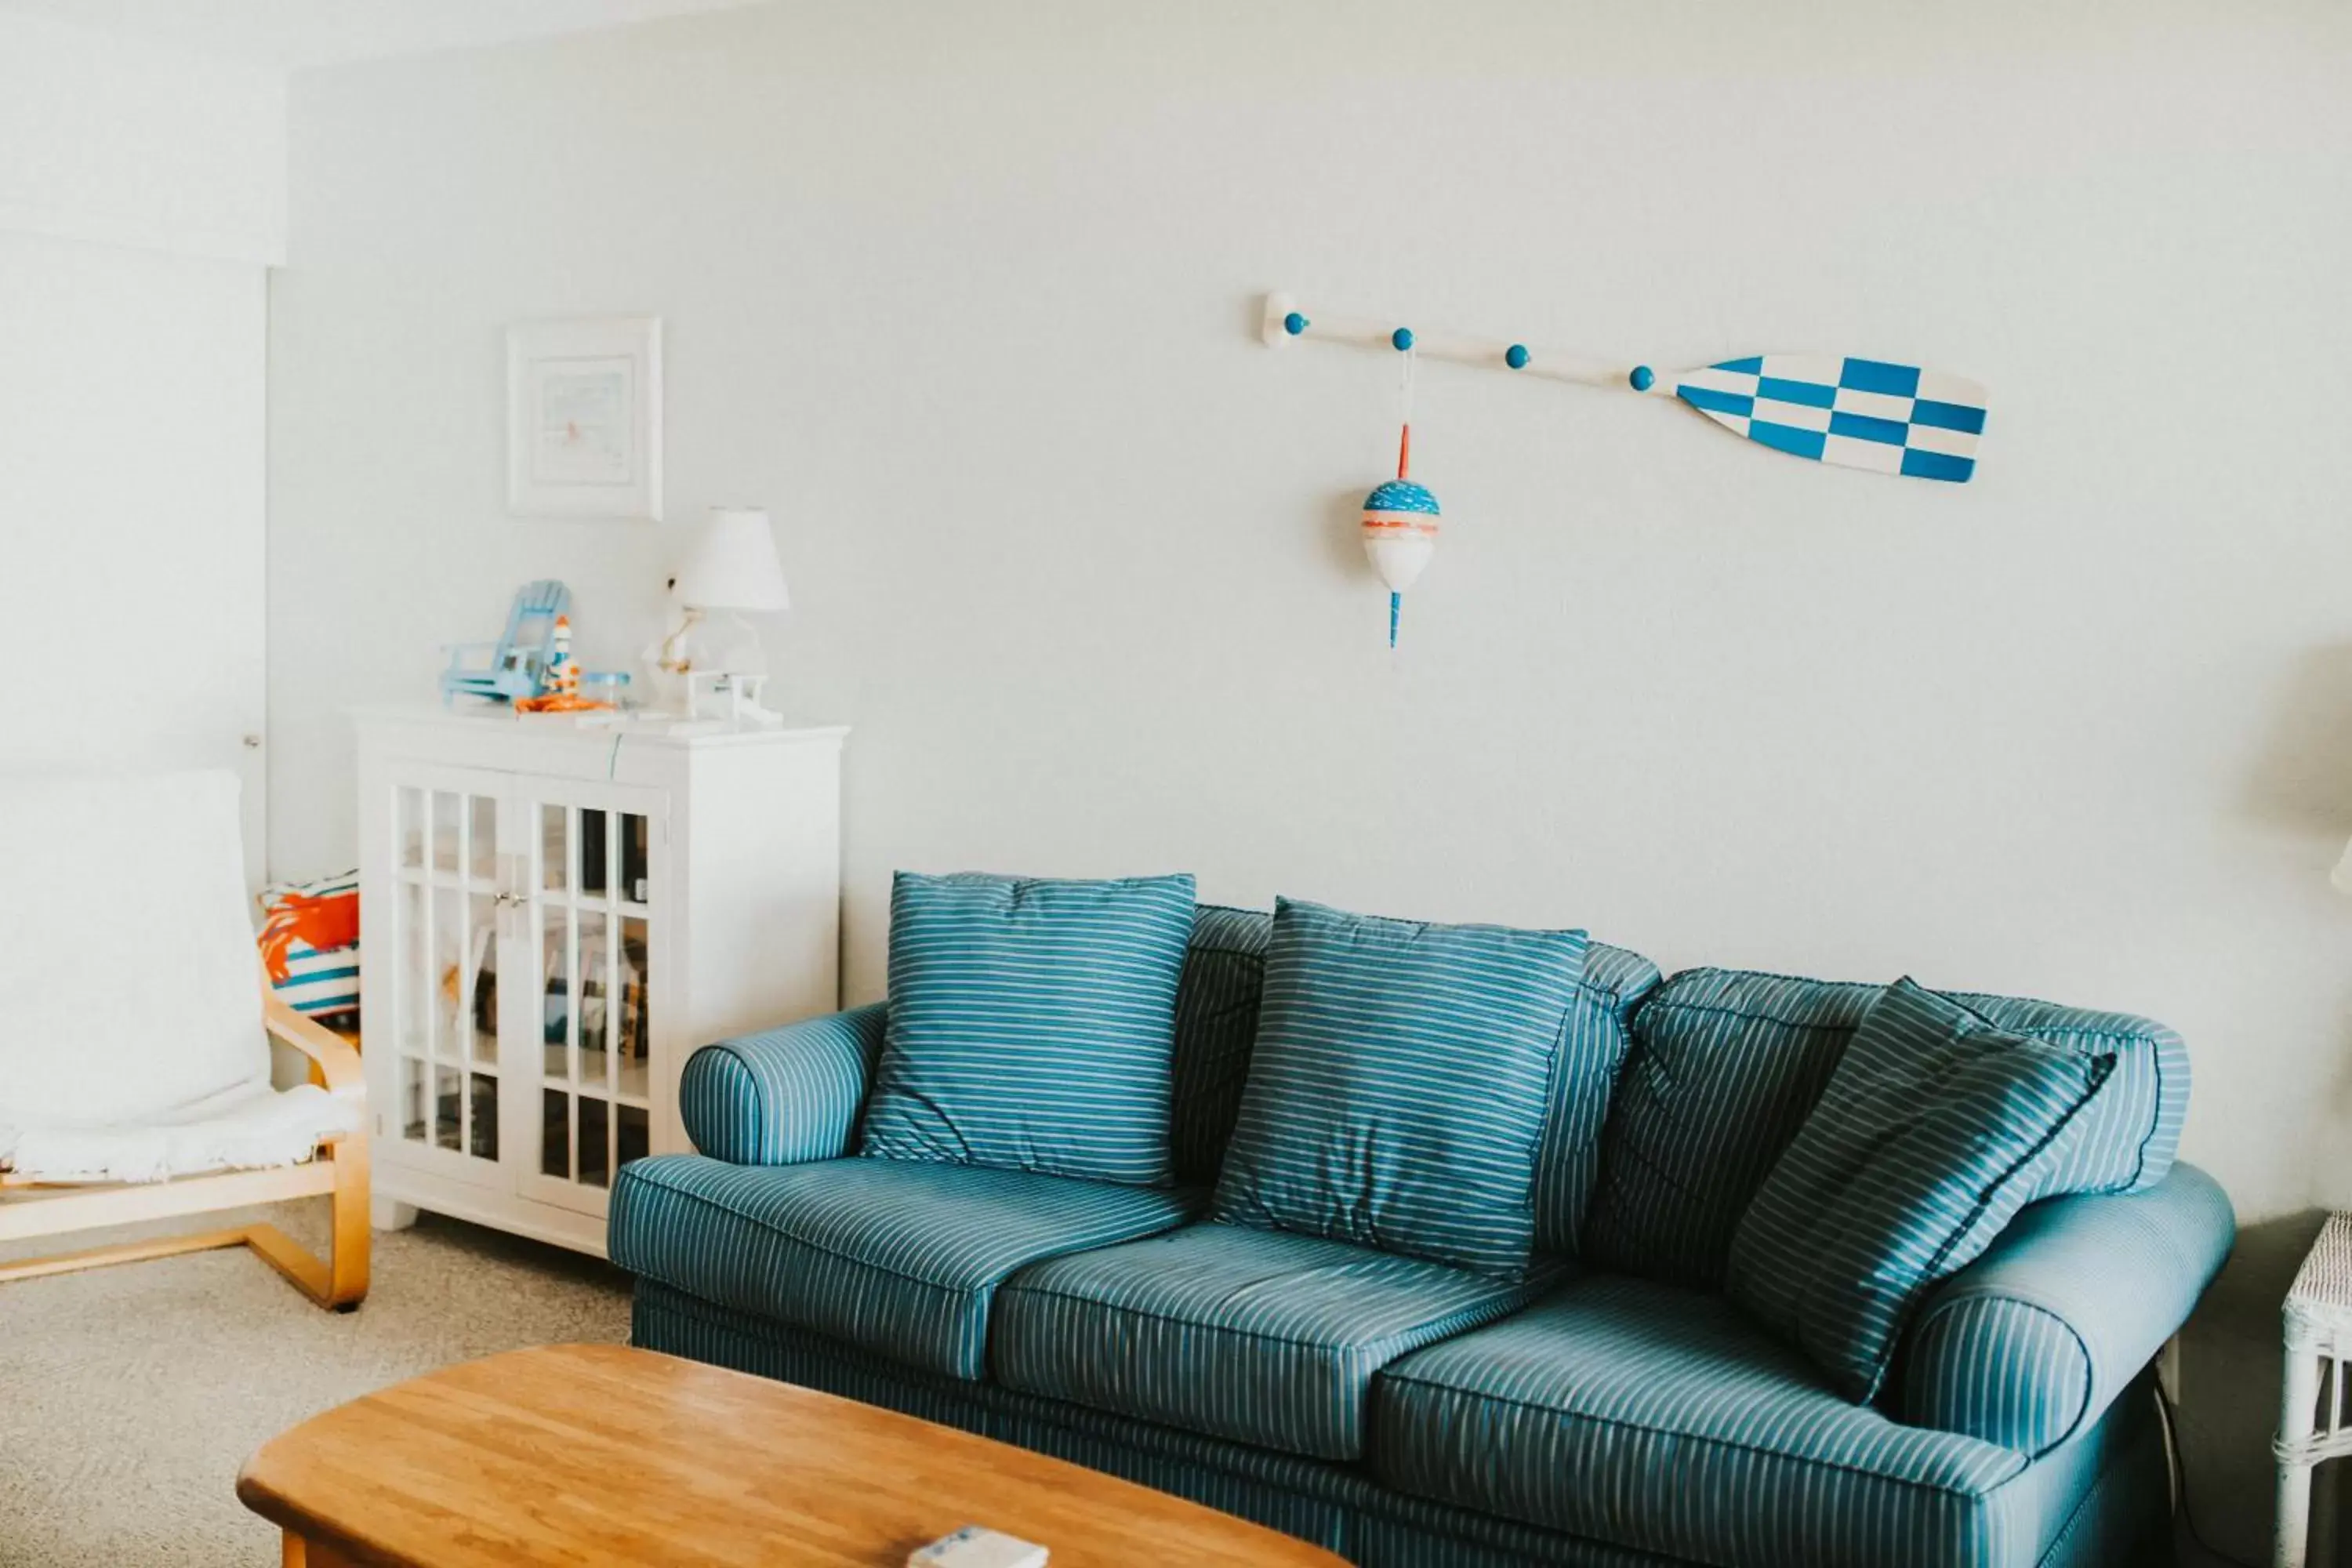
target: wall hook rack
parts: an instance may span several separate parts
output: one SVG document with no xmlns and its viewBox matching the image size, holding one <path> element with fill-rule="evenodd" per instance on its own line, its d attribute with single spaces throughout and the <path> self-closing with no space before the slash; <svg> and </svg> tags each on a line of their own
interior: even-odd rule
<svg viewBox="0 0 2352 1568">
<path fill-rule="evenodd" d="M 1307 308 L 1279 290 L 1265 296 L 1260 336 L 1271 347 L 1304 339 L 1387 350 L 1551 380 L 1680 400 L 1717 425 L 1751 441 L 1812 460 L 1906 477 L 1965 483 L 1972 476 L 1989 401 L 1985 387 L 1967 378 L 1892 362 L 1822 353 L 1759 353 L 1688 370 L 1659 372 L 1653 367 Z"/>
</svg>

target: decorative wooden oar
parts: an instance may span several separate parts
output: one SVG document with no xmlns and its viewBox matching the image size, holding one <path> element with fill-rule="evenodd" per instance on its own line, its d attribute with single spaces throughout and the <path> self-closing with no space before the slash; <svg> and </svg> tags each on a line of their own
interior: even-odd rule
<svg viewBox="0 0 2352 1568">
<path fill-rule="evenodd" d="M 1422 331 L 1370 319 L 1307 314 L 1286 293 L 1266 297 L 1261 335 L 1272 346 L 1304 338 L 1412 352 L 1415 355 L 1514 371 L 1521 374 L 1680 399 L 1725 428 L 1765 446 L 1817 461 L 1915 478 L 1965 483 L 1972 475 L 1989 400 L 1983 385 L 1962 377 L 1885 361 L 1809 353 L 1759 354 L 1669 374 L 1482 338 Z"/>
</svg>

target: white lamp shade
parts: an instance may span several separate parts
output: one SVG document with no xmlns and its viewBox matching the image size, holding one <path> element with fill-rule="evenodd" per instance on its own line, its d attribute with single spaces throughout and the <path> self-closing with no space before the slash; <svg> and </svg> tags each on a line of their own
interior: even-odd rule
<svg viewBox="0 0 2352 1568">
<path fill-rule="evenodd" d="M 759 509 L 714 507 L 677 575 L 674 589 L 679 602 L 693 608 L 748 611 L 781 611 L 790 608 L 788 587 L 778 558 L 769 513 Z"/>
</svg>

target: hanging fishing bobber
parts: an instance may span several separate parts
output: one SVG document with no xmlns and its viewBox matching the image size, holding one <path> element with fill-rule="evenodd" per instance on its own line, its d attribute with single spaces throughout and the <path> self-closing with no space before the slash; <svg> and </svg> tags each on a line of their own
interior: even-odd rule
<svg viewBox="0 0 2352 1568">
<path fill-rule="evenodd" d="M 1366 497 L 1361 521 L 1361 539 L 1370 563 L 1391 591 L 1390 645 L 1395 647 L 1402 594 L 1418 578 L 1433 553 L 1440 531 L 1440 504 L 1425 486 L 1401 477 L 1381 483 Z"/>
</svg>

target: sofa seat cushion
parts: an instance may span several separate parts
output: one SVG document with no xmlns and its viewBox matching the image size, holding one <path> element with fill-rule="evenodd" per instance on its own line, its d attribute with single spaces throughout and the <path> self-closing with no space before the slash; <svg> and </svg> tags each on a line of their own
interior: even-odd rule
<svg viewBox="0 0 2352 1568">
<path fill-rule="evenodd" d="M 1402 1358 L 1384 1370 L 1373 1387 L 1371 1465 L 1399 1489 L 1641 1551 L 1730 1568 L 1804 1563 L 1813 1568 L 1882 1568 L 1899 1563 L 1997 1561 L 2010 1528 L 1994 1492 L 2026 1467 L 2024 1457 L 1972 1437 L 1900 1426 L 1874 1408 L 1846 1402 L 1810 1363 L 1717 1296 L 1627 1277 L 1587 1276 L 1511 1319 Z"/>
<path fill-rule="evenodd" d="M 723 1306 L 774 1318 L 929 1371 L 971 1380 L 983 1376 L 990 1302 L 1000 1282 L 1024 1265 L 1066 1253 L 1135 1240 L 1184 1223 L 1202 1205 L 1197 1190 L 1148 1188 L 985 1168 L 853 1157 L 783 1166 L 738 1166 L 698 1156 L 667 1154 L 624 1166 L 611 1200 L 610 1256 L 617 1266 Z"/>
<path fill-rule="evenodd" d="M 1448 1266 L 1318 1237 L 1213 1223 L 1134 1244 L 1053 1259 L 1024 1269 L 1001 1289 L 992 1331 L 991 1365 L 994 1379 L 1011 1387 L 1213 1436 L 1316 1458 L 1352 1461 L 1364 1454 L 1366 1393 L 1375 1372 L 1399 1355 L 1504 1316 L 1557 1283 L 1557 1271 L 1515 1285 Z"/>
</svg>

